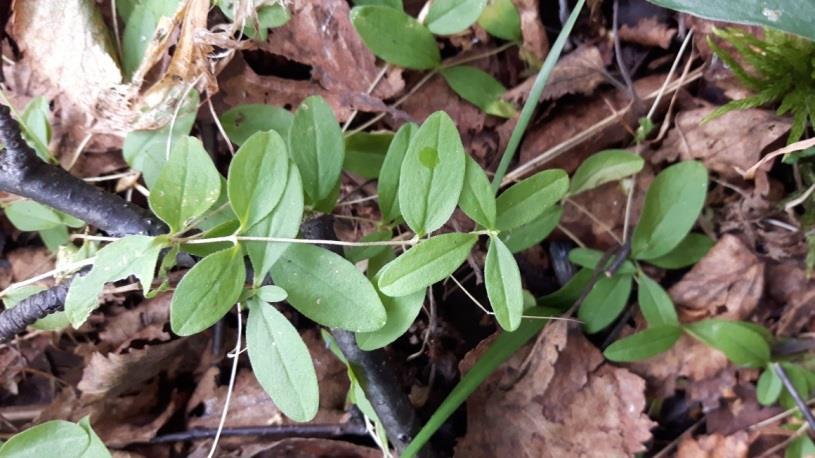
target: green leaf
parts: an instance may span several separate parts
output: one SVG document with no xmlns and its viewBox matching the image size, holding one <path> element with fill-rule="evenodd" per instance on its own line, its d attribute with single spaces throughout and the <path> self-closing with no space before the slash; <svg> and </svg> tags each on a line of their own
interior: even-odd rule
<svg viewBox="0 0 815 458">
<path fill-rule="evenodd" d="M 441 74 L 445 80 L 455 92 L 465 100 L 480 108 L 485 113 L 504 118 L 512 118 L 517 112 L 513 105 L 502 98 L 506 91 L 502 84 L 489 74 L 477 68 L 470 66 L 461 65 L 442 69 Z"/>
<path fill-rule="evenodd" d="M 201 244 L 183 244 L 179 247 L 184 251 L 199 257 L 205 257 L 217 252 L 230 248 L 233 245 L 227 241 L 222 242 L 217 242 Z M 204 232 L 201 238 L 213 238 L 230 236 L 234 234 L 238 231 L 240 224 L 237 219 L 233 219 L 220 224 Z"/>
<path fill-rule="evenodd" d="M 417 125 L 413 123 L 406 123 L 401 126 L 393 138 L 389 146 L 380 170 L 378 180 L 378 200 L 381 213 L 384 221 L 393 221 L 401 215 L 399 207 L 398 197 L 399 181 L 401 171 L 402 163 L 411 141 L 418 129 Z"/>
<path fill-rule="evenodd" d="M 305 316 L 321 325 L 349 330 L 354 332 L 373 331 L 382 327 L 386 321 L 386 312 L 373 285 L 355 266 L 342 257 L 330 251 L 316 246 L 303 244 L 292 244 L 283 254 L 281 258 L 272 268 L 272 276 L 275 283 L 286 290 L 289 296 L 288 302 Z"/>
<path fill-rule="evenodd" d="M 256 297 L 262 301 L 271 303 L 284 301 L 287 299 L 288 295 L 286 291 L 278 286 L 274 285 L 268 285 L 260 287 L 256 291 Z"/>
<path fill-rule="evenodd" d="M 413 247 L 382 268 L 378 281 L 379 290 L 384 294 L 394 297 L 405 296 L 424 289 L 433 284 L 446 278 L 454 272 L 466 259 L 479 236 L 473 234 L 459 233 L 448 233 L 425 240 Z"/>
<path fill-rule="evenodd" d="M 793 387 L 804 400 L 809 399 L 811 388 L 810 382 L 808 379 L 808 371 L 799 365 L 792 363 L 781 363 L 782 366 Z M 779 404 L 785 409 L 797 409 L 797 405 L 789 390 L 785 388 L 779 396 Z M 776 363 L 770 363 L 769 367 L 772 368 Z"/>
<path fill-rule="evenodd" d="M 132 168 L 142 173 L 147 187 L 151 188 L 158 177 L 167 157 L 167 141 L 170 136 L 170 121 L 163 127 L 156 130 L 141 130 L 129 132 L 125 138 L 122 153 L 125 160 Z M 197 91 L 191 90 L 189 96 L 184 100 L 172 127 L 172 143 L 180 138 L 189 134 L 196 117 L 199 98 Z"/>
<path fill-rule="evenodd" d="M 19 201 L 14 201 L 5 208 L 5 214 L 12 224 L 20 231 L 36 231 L 52 229 L 64 225 L 63 221 L 57 211 L 36 202 L 29 200 L 21 200 Z"/>
<path fill-rule="evenodd" d="M 290 20 L 291 15 L 285 4 L 281 3 L 271 3 L 264 0 L 254 0 L 250 3 L 255 9 L 255 16 L 250 16 L 247 21 L 242 33 L 251 38 L 260 41 L 266 41 L 268 37 L 268 29 L 283 26 Z M 221 10 L 227 18 L 234 21 L 234 16 L 237 2 L 234 0 L 220 0 L 216 2 Z"/>
<path fill-rule="evenodd" d="M 631 362 L 640 361 L 652 357 L 669 349 L 681 336 L 682 330 L 680 326 L 661 325 L 651 327 L 637 333 L 618 340 L 605 349 L 603 353 L 606 358 L 612 361 L 619 362 Z"/>
<path fill-rule="evenodd" d="M 95 262 L 90 272 L 83 276 L 74 279 L 65 300 L 65 311 L 70 319 L 73 326 L 77 329 L 98 305 L 98 297 L 101 293 L 105 284 L 126 278 L 131 275 L 136 276 L 140 282 L 145 295 L 151 286 L 159 252 L 165 245 L 165 239 L 160 237 L 151 237 L 140 235 L 133 235 L 118 240 L 104 247 L 97 253 Z"/>
<path fill-rule="evenodd" d="M 402 11 L 404 10 L 402 0 L 352 0 L 352 2 L 355 6 L 376 5 L 386 6 Z"/>
<path fill-rule="evenodd" d="M 815 454 L 815 443 L 806 435 L 802 435 L 792 440 L 785 450 L 784 458 L 812 458 Z"/>
<path fill-rule="evenodd" d="M 664 325 L 677 326 L 679 322 L 673 302 L 667 292 L 655 281 L 645 274 L 639 274 L 638 301 L 640 309 L 645 319 L 649 326 L 655 326 Z"/>
<path fill-rule="evenodd" d="M 625 150 L 607 150 L 596 153 L 582 162 L 573 175 L 569 194 L 574 195 L 595 188 L 612 181 L 616 181 L 639 172 L 644 167 L 644 160 L 638 155 Z"/>
<path fill-rule="evenodd" d="M 770 349 L 765 339 L 756 331 L 737 322 L 715 319 L 705 320 L 685 325 L 685 329 L 690 335 L 708 345 L 721 351 L 736 365 L 750 367 L 761 367 L 766 365 L 770 357 Z"/>
<path fill-rule="evenodd" d="M 38 157 L 47 163 L 55 159 L 48 148 L 51 137 L 51 127 L 48 116 L 50 112 L 49 103 L 47 99 L 41 96 L 37 96 L 30 101 L 21 115 L 20 124 L 21 131 L 25 140 L 35 151 Z"/>
<path fill-rule="evenodd" d="M 62 458 L 107 458 L 111 455 L 90 427 L 86 416 L 78 424 L 61 420 L 54 420 L 39 424 L 13 436 L 0 447 L 0 455 L 4 458 L 36 458 L 52 456 L 58 456 Z"/>
<path fill-rule="evenodd" d="M 593 270 L 596 269 L 604 254 L 597 250 L 577 247 L 573 249 L 569 252 L 569 261 L 579 266 L 588 268 Z M 625 260 L 616 273 L 623 274 L 632 274 L 636 272 L 636 268 L 632 262 Z M 602 268 L 607 268 L 612 260 L 608 259 L 605 266 Z"/>
<path fill-rule="evenodd" d="M 58 226 L 50 229 L 38 231 L 40 237 L 46 247 L 50 252 L 55 253 L 59 250 L 59 248 L 69 242 L 69 234 L 67 228 L 64 226 Z"/>
<path fill-rule="evenodd" d="M 253 135 L 258 132 L 272 130 L 278 133 L 282 138 L 287 139 L 294 116 L 291 112 L 280 107 L 262 104 L 245 104 L 235 106 L 223 113 L 219 118 L 227 135 L 232 143 L 240 146 Z"/>
<path fill-rule="evenodd" d="M 679 269 L 691 266 L 703 258 L 715 243 L 713 240 L 705 235 L 696 233 L 689 233 L 674 249 L 662 256 L 648 260 L 648 263 L 666 269 Z"/>
<path fill-rule="evenodd" d="M 496 227 L 500 230 L 510 230 L 531 222 L 537 219 L 548 209 L 559 201 L 567 193 L 569 182 L 568 176 L 564 170 L 554 169 L 540 172 L 514 185 L 499 195 L 497 199 L 497 220 Z"/>
<path fill-rule="evenodd" d="M 246 274 L 240 245 L 207 256 L 190 269 L 178 284 L 172 297 L 170 319 L 172 331 L 180 336 L 189 336 L 205 330 L 220 320 L 238 300 L 245 283 Z"/>
<path fill-rule="evenodd" d="M 357 333 L 355 337 L 358 345 L 363 351 L 370 351 L 387 346 L 405 333 L 415 320 L 421 309 L 425 296 L 425 290 L 419 290 L 406 296 L 392 297 L 380 293 L 380 298 L 385 308 L 387 316 L 386 324 L 381 328 L 375 331 L 369 332 Z M 379 280 L 375 277 L 374 282 Z"/>
<path fill-rule="evenodd" d="M 289 134 L 290 155 L 299 168 L 303 181 L 304 192 L 313 204 L 328 197 L 336 186 L 339 180 L 345 155 L 345 148 L 342 133 L 331 108 L 321 96 L 310 96 L 303 101 L 296 113 Z"/>
<path fill-rule="evenodd" d="M 497 321 L 504 330 L 514 331 L 520 324 L 523 313 L 523 290 L 520 272 L 517 264 L 510 250 L 496 236 L 491 236 L 485 263 L 484 272 L 487 293 Z"/>
<path fill-rule="evenodd" d="M 242 145 L 230 163 L 227 182 L 229 201 L 243 228 L 249 228 L 269 214 L 279 202 L 285 190 L 288 176 L 289 162 L 286 152 L 286 143 L 274 130 L 255 133 Z"/>
<path fill-rule="evenodd" d="M 495 225 L 496 215 L 496 201 L 486 174 L 476 161 L 472 159 L 469 155 L 466 155 L 466 165 L 464 183 L 459 201 L 459 205 L 463 212 L 474 221 L 484 227 L 492 229 Z"/>
<path fill-rule="evenodd" d="M 683 161 L 665 169 L 655 178 L 647 192 L 642 212 L 632 238 L 632 257 L 647 260 L 658 258 L 670 252 L 685 238 L 693 226 L 704 205 L 706 195 L 708 175 L 707 171 L 701 163 L 694 161 Z"/>
<path fill-rule="evenodd" d="M 420 236 L 439 229 L 451 216 L 458 202 L 463 187 L 466 164 L 464 149 L 454 122 L 446 113 L 440 111 L 429 116 L 413 137 L 406 153 L 402 164 L 398 190 L 400 210 L 408 226 Z"/>
<path fill-rule="evenodd" d="M 767 367 L 762 373 L 758 380 L 756 388 L 756 396 L 759 403 L 765 406 L 770 406 L 776 403 L 783 389 L 783 383 L 771 367 Z"/>
<path fill-rule="evenodd" d="M 389 149 L 389 145 L 393 137 L 392 133 L 381 133 L 357 132 L 345 138 L 345 159 L 343 165 L 343 169 L 367 179 L 374 179 L 379 175 L 386 153 Z"/>
<path fill-rule="evenodd" d="M 478 20 L 478 25 L 495 37 L 509 41 L 519 41 L 522 39 L 520 15 L 511 0 L 488 0 L 487 4 Z"/>
<path fill-rule="evenodd" d="M 486 0 L 434 0 L 431 4 L 425 22 L 429 30 L 433 33 L 439 35 L 453 35 L 465 30 L 475 23 L 486 6 Z"/>
<path fill-rule="evenodd" d="M 815 30 L 811 25 L 810 18 L 815 17 L 815 3 L 792 0 L 725 0 L 713 2 L 705 0 L 649 0 L 654 4 L 706 18 L 742 24 L 751 24 L 767 26 L 815 40 Z"/>
<path fill-rule="evenodd" d="M 507 230 L 503 230 L 498 234 L 501 239 L 513 253 L 517 253 L 533 246 L 539 243 L 544 239 L 557 227 L 563 212 L 563 206 L 557 205 L 546 209 L 542 214 L 532 221 L 523 225 Z"/>
<path fill-rule="evenodd" d="M 585 331 L 590 334 L 598 332 L 610 325 L 620 314 L 624 309 L 628 301 L 632 284 L 632 275 L 620 274 L 610 278 L 603 276 L 599 279 L 582 303 L 578 312 L 578 317 L 584 324 Z"/>
<path fill-rule="evenodd" d="M 390 248 L 384 244 L 379 246 L 354 246 L 345 248 L 345 257 L 351 262 L 356 264 L 362 261 L 374 257 Z M 370 242 L 387 241 L 392 239 L 393 235 L 391 230 L 379 230 L 367 234 L 360 239 L 360 242 Z"/>
<path fill-rule="evenodd" d="M 373 279 L 376 274 L 386 265 L 395 259 L 396 255 L 394 249 L 390 247 L 387 248 L 369 259 L 367 264 L 366 275 L 369 279 Z"/>
<path fill-rule="evenodd" d="M 252 370 L 263 389 L 286 416 L 298 422 L 304 422 L 312 420 L 319 409 L 319 391 L 316 373 L 308 349 L 294 326 L 273 306 L 251 298 L 249 304 L 249 314 L 246 330 L 246 342 Z"/>
<path fill-rule="evenodd" d="M 354 7 L 350 13 L 352 23 L 367 47 L 378 57 L 391 64 L 409 69 L 422 70 L 436 68 L 441 62 L 441 57 L 435 38 L 429 29 L 410 16 L 399 10 L 385 6 L 378 6 L 370 5 Z"/>
<path fill-rule="evenodd" d="M 149 205 L 152 211 L 168 225 L 173 233 L 178 233 L 189 223 L 209 209 L 218 198 L 220 193 L 221 177 L 199 139 L 191 137 L 182 137 L 173 142 L 170 159 L 166 162 L 149 196 Z"/>
<path fill-rule="evenodd" d="M 125 75 L 131 76 L 140 66 L 145 52 L 152 42 L 158 37 L 154 37 L 159 21 L 162 17 L 172 17 L 177 9 L 179 0 L 141 0 L 133 5 L 126 19 L 122 39 L 122 64 Z"/>
<path fill-rule="evenodd" d="M 289 176 L 284 193 L 277 205 L 269 214 L 249 228 L 240 233 L 244 235 L 256 237 L 270 237 L 293 238 L 297 236 L 302 218 L 304 207 L 302 185 L 297 166 L 293 165 L 289 169 Z M 257 285 L 261 284 L 274 264 L 288 247 L 289 243 L 253 242 L 248 241 L 243 244 L 252 264 L 254 271 L 253 284 Z"/>
</svg>

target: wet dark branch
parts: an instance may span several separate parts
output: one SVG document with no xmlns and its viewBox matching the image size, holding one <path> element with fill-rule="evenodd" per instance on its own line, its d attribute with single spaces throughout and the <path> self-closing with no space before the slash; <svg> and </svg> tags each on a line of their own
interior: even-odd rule
<svg viewBox="0 0 815 458">
<path fill-rule="evenodd" d="M 0 190 L 28 198 L 51 207 L 80 219 L 113 236 L 121 236 L 137 234 L 157 235 L 166 231 L 164 224 L 144 209 L 126 201 L 117 195 L 107 192 L 88 183 L 59 167 L 43 162 L 21 137 L 19 124 L 12 118 L 9 107 L 0 105 L 0 141 L 6 147 L 0 154 Z"/>
<path fill-rule="evenodd" d="M 353 333 L 333 328 L 332 334 L 339 347 L 359 379 L 366 396 L 380 420 L 393 446 L 400 452 L 408 445 L 421 426 L 417 415 L 407 396 L 401 389 L 392 367 L 383 351 L 379 350 L 367 352 L 360 349 L 357 345 Z M 301 228 L 302 237 L 308 239 L 337 240 L 333 227 L 333 219 L 329 214 L 307 221 Z M 421 455 L 425 457 L 435 456 L 435 452 L 426 446 Z M 342 254 L 338 246 L 325 246 L 326 249 Z"/>
<path fill-rule="evenodd" d="M 260 437 L 270 439 L 279 439 L 299 437 L 304 438 L 341 438 L 345 436 L 354 436 L 363 437 L 368 435 L 365 425 L 360 419 L 352 419 L 345 423 L 337 424 L 307 424 L 275 425 L 223 428 L 220 436 L 227 437 Z M 215 437 L 218 429 L 198 428 L 186 431 L 158 436 L 148 442 L 153 443 L 167 443 L 211 439 Z"/>
<path fill-rule="evenodd" d="M 0 315 L 0 343 L 7 342 L 25 330 L 27 326 L 32 324 L 38 320 L 63 309 L 64 302 L 70 283 L 70 281 L 45 290 L 28 297 L 19 303 L 13 308 L 4 310 Z"/>
</svg>

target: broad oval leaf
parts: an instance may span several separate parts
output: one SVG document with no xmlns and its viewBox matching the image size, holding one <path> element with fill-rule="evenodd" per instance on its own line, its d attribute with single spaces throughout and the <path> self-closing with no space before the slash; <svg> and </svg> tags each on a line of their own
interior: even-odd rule
<svg viewBox="0 0 815 458">
<path fill-rule="evenodd" d="M 34 150 L 39 158 L 46 162 L 56 162 L 48 147 L 51 137 L 51 126 L 49 120 L 50 109 L 48 100 L 42 96 L 33 97 L 27 105 L 19 120 L 20 128 L 23 137 L 26 141 Z"/>
<path fill-rule="evenodd" d="M 240 146 L 250 137 L 258 132 L 272 130 L 278 133 L 282 138 L 287 139 L 294 116 L 291 112 L 280 107 L 262 104 L 245 104 L 235 106 L 223 113 L 219 118 L 227 135 L 232 143 Z"/>
<path fill-rule="evenodd" d="M 604 276 L 599 279 L 582 303 L 578 312 L 578 317 L 584 324 L 585 331 L 590 334 L 598 332 L 612 323 L 624 309 L 628 301 L 632 284 L 632 275 L 616 275 L 610 278 Z"/>
<path fill-rule="evenodd" d="M 391 248 L 386 245 L 373 245 L 371 246 L 358 246 L 346 247 L 344 251 L 346 259 L 353 263 L 358 263 L 364 260 L 372 258 Z M 392 240 L 393 236 L 391 229 L 370 232 L 360 239 L 360 242 L 375 242 Z"/>
<path fill-rule="evenodd" d="M 514 185 L 499 195 L 496 202 L 497 206 L 497 218 L 496 227 L 500 230 L 510 230 L 531 222 L 538 218 L 548 209 L 555 204 L 566 194 L 569 184 L 568 176 L 564 170 L 554 169 L 540 172 Z"/>
<path fill-rule="evenodd" d="M 320 202 L 330 196 L 339 180 L 345 156 L 345 146 L 342 133 L 332 110 L 321 96 L 310 96 L 303 101 L 296 113 L 289 134 L 290 155 L 299 168 L 303 182 L 304 191 L 312 204 Z"/>
<path fill-rule="evenodd" d="M 348 172 L 355 174 L 367 179 L 374 179 L 380 174 L 381 168 L 390 144 L 393 138 L 393 134 L 389 132 L 358 132 L 350 135 L 345 138 L 345 157 L 343 165 L 343 169 Z"/>
<path fill-rule="evenodd" d="M 644 167 L 644 160 L 638 155 L 625 150 L 606 150 L 595 154 L 583 161 L 574 174 L 571 181 L 570 196 L 595 188 L 612 181 L 616 181 L 639 172 Z"/>
<path fill-rule="evenodd" d="M 65 300 L 65 311 L 74 327 L 78 328 L 98 305 L 98 297 L 102 292 L 104 285 L 127 277 L 132 275 L 138 278 L 146 295 L 150 289 L 153 279 L 159 252 L 165 245 L 165 239 L 160 237 L 152 237 L 140 235 L 133 235 L 118 240 L 104 247 L 97 253 L 95 262 L 90 272 L 83 276 L 75 278 L 72 282 Z"/>
<path fill-rule="evenodd" d="M 373 331 L 382 327 L 386 321 L 386 312 L 377 292 L 367 278 L 352 264 L 341 256 L 320 247 L 304 244 L 291 244 L 271 270 L 274 283 L 288 291 L 289 303 L 308 318 L 324 326 L 340 328 L 355 332 Z"/>
<path fill-rule="evenodd" d="M 275 307 L 258 300 L 250 299 L 249 304 L 250 309 L 246 327 L 246 344 L 252 369 L 260 385 L 285 415 L 298 422 L 304 422 L 312 420 L 319 409 L 319 388 L 316 374 L 309 351 L 296 329 Z"/>
<path fill-rule="evenodd" d="M 304 209 L 304 203 L 302 187 L 300 176 L 297 166 L 291 164 L 285 190 L 280 200 L 271 212 L 255 224 L 240 233 L 244 235 L 255 237 L 269 237 L 292 238 L 297 237 Z M 272 267 L 289 245 L 285 243 L 252 241 L 245 241 L 243 245 L 250 259 L 254 270 L 253 285 L 261 285 Z"/>
<path fill-rule="evenodd" d="M 167 140 L 174 142 L 178 139 L 189 134 L 196 118 L 199 99 L 198 92 L 194 88 L 183 102 L 174 123 L 169 123 L 161 128 L 154 130 L 139 130 L 129 132 L 125 138 L 122 150 L 123 158 L 132 168 L 141 172 L 148 188 L 152 188 L 159 175 L 167 157 Z M 169 131 L 172 126 L 172 133 Z"/>
<path fill-rule="evenodd" d="M 638 259 L 650 260 L 667 254 L 683 240 L 692 228 L 704 205 L 707 188 L 708 174 L 706 169 L 701 163 L 694 161 L 683 161 L 665 169 L 655 178 L 647 192 L 641 216 L 632 236 L 632 255 Z"/>
<path fill-rule="evenodd" d="M 415 320 L 421 309 L 425 296 L 425 290 L 420 290 L 405 296 L 393 297 L 379 294 L 387 314 L 387 320 L 385 326 L 375 331 L 369 332 L 357 333 L 355 337 L 358 345 L 363 351 L 370 351 L 387 346 L 405 333 Z"/>
<path fill-rule="evenodd" d="M 136 72 L 142 62 L 145 52 L 156 39 L 155 35 L 157 26 L 162 17 L 172 17 L 178 6 L 178 0 L 148 0 L 133 3 L 132 9 L 125 20 L 125 24 L 122 36 L 122 65 L 125 74 L 131 76 Z"/>
<path fill-rule="evenodd" d="M 393 221 L 401 215 L 398 198 L 399 181 L 401 170 L 403 160 L 413 137 L 418 130 L 418 126 L 414 123 L 407 123 L 402 125 L 396 133 L 389 146 L 379 173 L 378 182 L 378 200 L 381 213 L 384 221 Z"/>
<path fill-rule="evenodd" d="M 486 0 L 434 0 L 431 4 L 425 22 L 429 30 L 433 33 L 439 35 L 451 35 L 456 34 L 465 30 L 475 23 L 486 6 Z"/>
<path fill-rule="evenodd" d="M 441 56 L 436 41 L 430 30 L 415 19 L 401 11 L 387 6 L 369 5 L 352 8 L 350 15 L 352 23 L 367 47 L 378 57 L 391 64 L 410 69 L 423 70 L 435 68 L 441 63 Z"/>
<path fill-rule="evenodd" d="M 166 162 L 156 181 L 148 199 L 151 210 L 168 225 L 173 233 L 181 231 L 188 223 L 208 210 L 220 195 L 221 177 L 199 139 L 191 137 L 182 137 L 173 142 L 170 159 Z"/>
<path fill-rule="evenodd" d="M 703 258 L 715 243 L 711 238 L 705 235 L 696 233 L 689 233 L 674 249 L 662 256 L 648 260 L 648 263 L 664 269 L 679 269 L 691 266 Z"/>
<path fill-rule="evenodd" d="M 488 179 L 485 173 L 478 163 L 468 155 L 466 155 L 466 165 L 464 183 L 460 197 L 459 206 L 462 210 L 468 216 L 474 221 L 484 227 L 491 229 L 495 227 L 496 211 L 496 201 Z"/>
<path fill-rule="evenodd" d="M 756 396 L 759 403 L 765 406 L 770 406 L 776 403 L 783 389 L 783 384 L 781 380 L 777 375 L 771 366 L 766 368 L 765 368 L 758 380 L 756 388 Z"/>
<path fill-rule="evenodd" d="M 739 366 L 752 367 L 764 367 L 770 359 L 770 347 L 762 335 L 751 328 L 738 322 L 716 319 L 708 319 L 685 325 L 685 330 L 690 334 L 707 345 L 717 349 L 724 353 L 730 361 Z"/>
<path fill-rule="evenodd" d="M 507 92 L 502 84 L 489 74 L 475 67 L 463 65 L 446 68 L 441 71 L 442 76 L 451 88 L 461 97 L 479 108 L 486 113 L 499 117 L 510 118 L 515 115 L 517 111 L 513 105 L 501 97 Z"/>
<path fill-rule="evenodd" d="M 790 442 L 787 446 L 784 454 L 784 458 L 810 458 L 815 456 L 815 444 L 805 433 L 805 435 L 797 437 Z"/>
<path fill-rule="evenodd" d="M 276 206 L 284 193 L 288 176 L 289 163 L 285 141 L 274 130 L 255 133 L 242 145 L 230 163 L 228 174 L 227 185 L 229 201 L 243 228 L 248 228 L 268 215 Z"/>
<path fill-rule="evenodd" d="M 405 296 L 425 288 L 451 275 L 466 259 L 479 236 L 473 234 L 459 233 L 448 233 L 431 238 L 416 245 L 382 268 L 378 281 L 379 290 L 384 294 L 394 297 Z"/>
<path fill-rule="evenodd" d="M 642 331 L 617 340 L 604 350 L 603 354 L 607 359 L 617 362 L 631 362 L 640 361 L 654 356 L 671 348 L 681 335 L 682 331 L 680 326 L 661 325 L 648 328 Z"/>
<path fill-rule="evenodd" d="M 177 285 L 172 298 L 170 320 L 173 332 L 181 336 L 189 336 L 205 330 L 220 320 L 238 300 L 246 278 L 241 247 L 235 246 L 207 256 L 190 269 Z"/>
<path fill-rule="evenodd" d="M 523 312 L 523 290 L 520 272 L 517 264 L 510 250 L 496 236 L 491 236 L 484 267 L 484 273 L 487 293 L 496 319 L 501 327 L 507 331 L 514 331 L 520 325 Z"/>
<path fill-rule="evenodd" d="M 427 118 L 411 141 L 402 164 L 398 190 L 400 211 L 409 227 L 420 236 L 439 229 L 451 216 L 458 202 L 463 186 L 466 166 L 464 149 L 455 124 L 446 112 L 436 112 Z"/>
<path fill-rule="evenodd" d="M 487 4 L 478 20 L 478 24 L 491 35 L 509 41 L 520 41 L 522 37 L 520 14 L 511 0 L 488 0 Z"/>
<path fill-rule="evenodd" d="M 36 231 L 52 229 L 63 225 L 64 224 L 59 215 L 55 210 L 33 201 L 29 200 L 13 201 L 4 210 L 7 217 L 14 226 L 21 231 Z"/>
<path fill-rule="evenodd" d="M 39 424 L 13 436 L 0 447 L 0 456 L 7 458 L 36 458 L 54 456 L 54 451 L 59 451 L 60 458 L 80 458 L 84 456 L 92 440 L 84 428 L 74 423 L 61 420 L 53 420 Z"/>
<path fill-rule="evenodd" d="M 559 290 L 539 298 L 536 304 L 541 307 L 553 308 L 559 310 L 565 310 L 572 306 L 579 298 L 593 276 L 593 271 L 584 267 L 571 277 Z"/>
<path fill-rule="evenodd" d="M 815 16 L 815 3 L 792 0 L 724 0 L 720 1 L 696 0 L 648 0 L 663 7 L 689 13 L 701 17 L 743 24 L 756 24 L 778 29 L 815 40 L 815 31 L 811 24 L 811 18 Z"/>
<path fill-rule="evenodd" d="M 546 210 L 538 217 L 532 221 L 523 225 L 507 230 L 503 230 L 498 234 L 501 239 L 513 253 L 517 253 L 533 246 L 539 243 L 544 239 L 557 227 L 563 212 L 563 206 L 557 205 Z"/>
<path fill-rule="evenodd" d="M 569 261 L 579 266 L 594 270 L 605 254 L 597 250 L 577 247 L 573 249 L 569 252 Z M 632 262 L 626 260 L 621 264 L 616 273 L 623 274 L 632 274 L 636 272 L 636 268 Z M 603 268 L 607 268 L 612 261 L 612 259 L 607 259 L 606 264 Z"/>
<path fill-rule="evenodd" d="M 639 307 L 647 323 L 651 326 L 667 325 L 676 326 L 680 323 L 673 303 L 667 292 L 663 289 L 661 285 L 645 274 L 639 275 L 638 298 Z"/>
<path fill-rule="evenodd" d="M 256 290 L 256 297 L 262 301 L 271 303 L 284 301 L 287 299 L 288 295 L 286 291 L 278 286 L 274 285 L 266 285 L 261 287 Z"/>
</svg>

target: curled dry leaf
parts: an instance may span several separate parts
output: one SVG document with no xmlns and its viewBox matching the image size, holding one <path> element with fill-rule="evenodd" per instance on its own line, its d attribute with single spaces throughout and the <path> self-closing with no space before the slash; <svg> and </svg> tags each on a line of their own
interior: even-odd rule
<svg viewBox="0 0 815 458">
<path fill-rule="evenodd" d="M 741 431 L 728 436 L 724 436 L 720 434 L 705 435 L 697 437 L 687 437 L 680 442 L 677 451 L 677 458 L 746 458 L 748 455 L 748 440 L 749 436 L 746 431 Z"/>
<path fill-rule="evenodd" d="M 610 55 L 609 53 L 603 54 L 597 46 L 589 45 L 582 45 L 559 60 L 553 70 L 541 96 L 541 101 L 557 99 L 567 94 L 581 94 L 586 95 L 590 94 L 601 84 L 606 81 L 604 74 L 604 68 Z M 522 83 L 507 92 L 504 98 L 520 103 L 526 100 L 537 75 L 533 75 Z"/>
<path fill-rule="evenodd" d="M 776 116 L 771 111 L 756 109 L 733 111 L 713 120 L 703 123 L 704 118 L 712 112 L 714 108 L 700 108 L 679 113 L 676 117 L 675 127 L 669 132 L 660 149 L 650 159 L 655 162 L 698 159 L 702 161 L 709 170 L 716 172 L 725 178 L 742 178 L 735 168 L 747 170 L 759 160 L 763 150 L 780 139 L 789 130 L 791 123 L 789 119 Z"/>
<path fill-rule="evenodd" d="M 239 65 L 237 71 L 233 68 L 223 84 L 227 104 L 258 103 L 296 107 L 308 95 L 322 95 L 332 107 L 340 121 L 346 120 L 354 110 L 377 112 L 388 110 L 383 100 L 392 97 L 404 88 L 404 82 L 401 77 L 401 70 L 393 69 L 379 82 L 369 96 L 368 91 L 380 72 L 374 56 L 363 43 L 350 22 L 348 2 L 341 0 L 326 0 L 318 2 L 298 1 L 291 4 L 291 18 L 287 25 L 271 30 L 268 41 L 254 44 L 249 47 L 286 58 L 309 67 L 311 80 L 297 80 L 268 75 L 260 76 L 247 66 Z"/>
<path fill-rule="evenodd" d="M 529 457 L 589 456 L 630 456 L 645 450 L 644 443 L 651 437 L 650 430 L 654 423 L 642 412 L 645 407 L 644 381 L 627 370 L 604 364 L 602 354 L 578 331 L 568 331 L 565 322 L 552 323 L 542 344 L 533 347 L 528 372 L 517 378 L 526 352 L 520 351 L 491 375 L 468 399 L 468 417 L 467 434 L 457 443 L 455 456 L 476 458 L 498 456 Z M 486 346 L 485 340 L 461 362 L 462 372 L 472 365 Z"/>
<path fill-rule="evenodd" d="M 677 284 L 670 288 L 669 292 L 685 321 L 692 321 L 713 316 L 732 319 L 746 319 L 752 314 L 759 302 L 764 291 L 764 278 L 765 264 L 737 237 L 726 233 L 708 252 Z"/>
<path fill-rule="evenodd" d="M 677 30 L 660 21 L 655 17 L 643 17 L 634 25 L 623 24 L 619 29 L 619 34 L 620 40 L 637 44 L 648 47 L 660 47 L 664 49 L 668 49 L 670 44 L 677 32 Z"/>
</svg>

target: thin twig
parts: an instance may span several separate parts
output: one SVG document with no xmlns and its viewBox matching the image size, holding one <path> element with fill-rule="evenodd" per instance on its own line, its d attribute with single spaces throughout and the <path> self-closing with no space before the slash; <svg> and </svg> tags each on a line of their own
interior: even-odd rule
<svg viewBox="0 0 815 458">
<path fill-rule="evenodd" d="M 777 361 L 769 364 L 772 371 L 777 375 L 790 395 L 806 421 L 809 428 L 812 432 L 815 432 L 815 417 L 812 413 L 807 404 L 803 399 L 798 391 L 795 387 L 782 366 Z"/>
<path fill-rule="evenodd" d="M 240 302 L 236 303 L 237 329 L 236 345 L 233 353 L 227 356 L 233 359 L 230 376 L 222 413 L 214 439 L 209 453 L 207 458 L 213 458 L 217 449 L 217 446 L 225 424 L 232 395 L 234 389 L 242 341 L 242 319 Z"/>
</svg>

